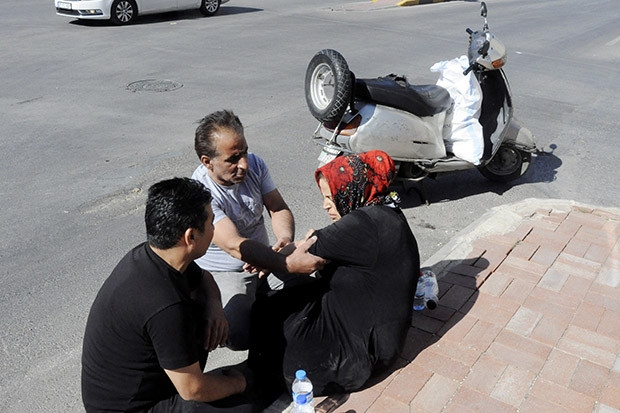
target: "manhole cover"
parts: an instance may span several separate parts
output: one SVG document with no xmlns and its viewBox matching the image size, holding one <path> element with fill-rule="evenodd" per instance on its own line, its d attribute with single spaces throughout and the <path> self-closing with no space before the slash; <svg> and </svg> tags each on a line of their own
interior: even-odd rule
<svg viewBox="0 0 620 413">
<path fill-rule="evenodd" d="M 153 92 L 165 92 L 175 90 L 180 88 L 184 85 L 178 82 L 169 80 L 165 80 L 147 79 L 133 82 L 127 85 L 127 89 L 133 92 L 140 92 L 144 91 Z"/>
</svg>

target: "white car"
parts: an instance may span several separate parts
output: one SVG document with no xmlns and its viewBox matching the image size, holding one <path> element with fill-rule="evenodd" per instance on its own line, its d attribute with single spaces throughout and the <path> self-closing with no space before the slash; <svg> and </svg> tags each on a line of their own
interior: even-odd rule
<svg viewBox="0 0 620 413">
<path fill-rule="evenodd" d="M 179 10 L 183 10 L 199 8 L 201 13 L 206 16 L 211 16 L 218 12 L 220 5 L 230 0 L 55 0 L 56 14 L 63 16 L 84 19 L 110 20 L 113 24 L 125 25 L 134 21 L 138 14 L 142 15 Z"/>
</svg>

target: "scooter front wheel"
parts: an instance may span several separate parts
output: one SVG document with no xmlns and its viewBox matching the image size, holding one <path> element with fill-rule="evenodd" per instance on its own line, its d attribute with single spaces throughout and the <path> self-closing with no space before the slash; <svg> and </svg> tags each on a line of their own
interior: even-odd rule
<svg viewBox="0 0 620 413">
<path fill-rule="evenodd" d="M 339 52 L 331 49 L 324 49 L 315 54 L 308 65 L 305 78 L 305 98 L 310 111 L 315 118 L 323 123 L 337 121 L 341 119 L 350 101 L 352 92 L 352 77 L 345 59 Z"/>
<path fill-rule="evenodd" d="M 494 157 L 486 164 L 480 167 L 479 170 L 483 176 L 490 180 L 498 182 L 509 182 L 519 178 L 525 174 L 529 167 L 531 162 L 531 153 L 519 150 L 510 145 L 501 145 Z"/>
</svg>

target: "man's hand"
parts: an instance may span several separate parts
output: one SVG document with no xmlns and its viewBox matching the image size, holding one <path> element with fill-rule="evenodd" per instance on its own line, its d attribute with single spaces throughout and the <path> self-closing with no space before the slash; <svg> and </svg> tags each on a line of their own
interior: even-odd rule
<svg viewBox="0 0 620 413">
<path fill-rule="evenodd" d="M 228 334 L 229 326 L 223 309 L 220 302 L 212 302 L 207 304 L 205 311 L 205 335 L 204 348 L 208 351 L 213 351 L 219 346 L 225 344 Z"/>
<path fill-rule="evenodd" d="M 328 261 L 322 258 L 309 253 L 308 250 L 316 241 L 318 237 L 314 236 L 308 239 L 299 245 L 297 247 L 286 259 L 286 265 L 288 273 L 294 273 L 309 274 L 315 271 L 323 268 Z"/>
<path fill-rule="evenodd" d="M 280 252 L 281 249 L 286 246 L 292 243 L 292 239 L 288 237 L 282 237 L 284 238 L 279 238 L 276 242 L 272 247 L 272 249 L 276 252 Z"/>
</svg>

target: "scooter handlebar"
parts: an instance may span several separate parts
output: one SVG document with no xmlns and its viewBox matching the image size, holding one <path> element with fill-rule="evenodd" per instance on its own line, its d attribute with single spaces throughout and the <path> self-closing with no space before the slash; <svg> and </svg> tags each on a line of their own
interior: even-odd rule
<svg viewBox="0 0 620 413">
<path fill-rule="evenodd" d="M 475 68 L 476 64 L 477 63 L 472 63 L 463 73 L 464 76 L 468 75 L 470 71 L 471 71 Z"/>
<path fill-rule="evenodd" d="M 463 73 L 464 76 L 466 76 L 470 71 L 474 69 L 475 65 L 475 63 L 472 63 Z M 466 31 L 470 36 L 470 43 L 471 41 L 471 37 L 474 32 L 472 29 L 468 28 L 467 27 Z"/>
</svg>

